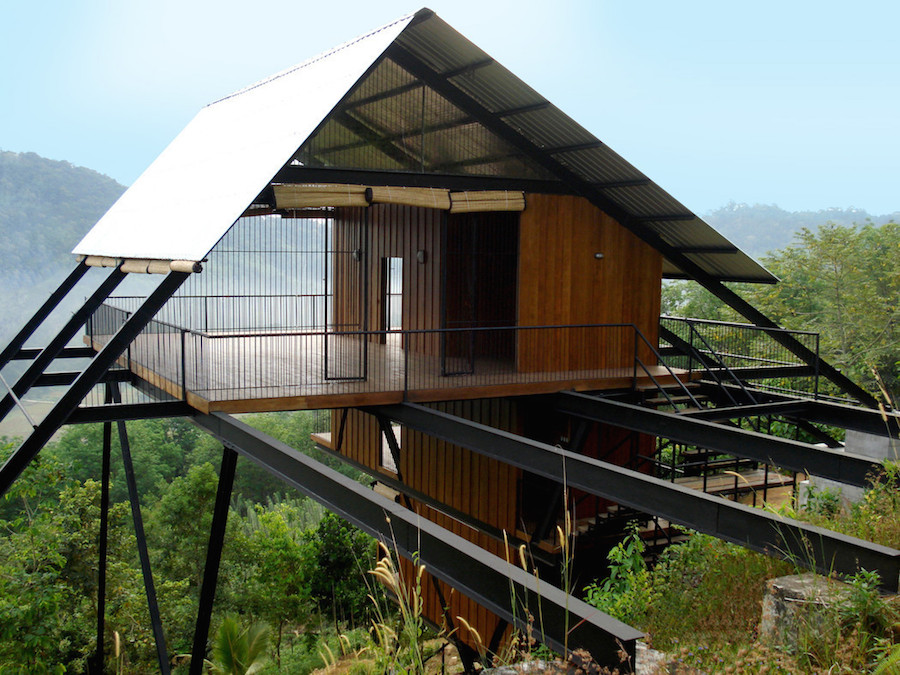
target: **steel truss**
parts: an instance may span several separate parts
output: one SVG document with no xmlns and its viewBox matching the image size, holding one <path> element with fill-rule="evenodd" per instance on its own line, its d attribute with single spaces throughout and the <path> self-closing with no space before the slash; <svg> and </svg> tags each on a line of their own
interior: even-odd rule
<svg viewBox="0 0 900 675">
<path fill-rule="evenodd" d="M 229 447 L 300 490 L 355 526 L 386 543 L 404 557 L 420 561 L 429 573 L 476 601 L 502 619 L 522 630 L 528 629 L 525 610 L 511 606 L 511 588 L 516 601 L 535 616 L 543 616 L 542 639 L 554 650 L 562 652 L 567 648 L 584 647 L 602 664 L 620 666 L 619 651 L 625 651 L 633 661 L 636 640 L 643 634 L 545 582 L 540 582 L 516 565 L 489 553 L 478 546 L 441 527 L 274 439 L 225 414 L 195 416 L 192 421 Z M 571 627 L 568 636 L 564 633 L 566 625 Z"/>
<path fill-rule="evenodd" d="M 553 395 L 551 405 L 558 411 L 574 416 L 653 435 L 785 468 L 798 472 L 810 473 L 852 485 L 867 486 L 872 476 L 881 470 L 881 463 L 869 457 L 827 449 L 803 442 L 780 438 L 752 431 L 724 425 L 698 418 L 696 414 L 679 414 L 657 410 L 600 397 L 570 392 Z"/>
<path fill-rule="evenodd" d="M 882 585 L 886 590 L 897 591 L 900 574 L 900 551 L 810 525 L 762 510 L 725 500 L 626 469 L 415 404 L 406 403 L 364 409 L 385 416 L 411 428 L 553 480 L 652 515 L 660 516 L 674 523 L 771 555 L 788 559 L 805 567 L 827 573 L 855 574 L 861 568 L 879 573 Z"/>
</svg>

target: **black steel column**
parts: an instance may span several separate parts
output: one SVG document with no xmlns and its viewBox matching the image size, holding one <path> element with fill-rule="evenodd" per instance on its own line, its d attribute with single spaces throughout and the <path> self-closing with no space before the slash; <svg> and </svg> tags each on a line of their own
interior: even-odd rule
<svg viewBox="0 0 900 675">
<path fill-rule="evenodd" d="M 124 466 L 124 473 L 127 485 L 142 573 L 154 637 L 160 671 L 164 675 L 169 675 L 170 671 L 168 655 L 155 590 L 140 505 L 127 431 L 125 421 L 118 421 L 117 425 Z M 114 403 L 120 400 L 117 384 L 112 384 Z"/>
<path fill-rule="evenodd" d="M 90 268 L 82 261 L 49 297 L 19 332 L 0 353 L 0 368 L 4 367 L 18 352 L 27 340 Z"/>
<path fill-rule="evenodd" d="M 171 272 L 101 350 L 95 356 L 34 431 L 9 458 L 0 469 L 0 497 L 4 494 L 12 483 L 68 418 L 91 389 L 102 379 L 104 375 L 157 312 L 188 277 L 189 273 Z"/>
<path fill-rule="evenodd" d="M 111 422 L 106 422 L 103 427 L 101 483 L 100 526 L 98 549 L 98 580 L 97 603 L 96 644 L 95 652 L 89 661 L 88 668 L 91 674 L 101 674 L 105 672 L 105 652 L 104 648 L 105 626 L 105 613 L 108 531 L 109 491 L 111 460 L 111 444 L 112 426 Z M 107 385 L 106 403 L 111 402 L 111 388 Z"/>
<path fill-rule="evenodd" d="M 126 275 L 120 268 L 116 268 L 72 316 L 55 337 L 51 341 L 37 356 L 24 373 L 12 387 L 12 391 L 16 396 L 21 397 L 27 392 L 83 326 L 91 315 L 124 279 Z M 15 401 L 12 395 L 8 394 L 0 401 L 0 421 L 4 418 L 15 405 Z"/>
<path fill-rule="evenodd" d="M 202 675 L 212 611 L 217 584 L 218 574 L 225 534 L 237 459 L 237 452 L 227 447 L 223 447 L 223 455 L 218 482 L 217 493 L 199 601 L 198 613 L 189 671 L 190 675 Z"/>
</svg>

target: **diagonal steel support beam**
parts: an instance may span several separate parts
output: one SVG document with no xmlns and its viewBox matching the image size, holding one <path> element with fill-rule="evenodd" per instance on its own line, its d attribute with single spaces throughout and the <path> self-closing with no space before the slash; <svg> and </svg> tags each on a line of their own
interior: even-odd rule
<svg viewBox="0 0 900 675">
<path fill-rule="evenodd" d="M 69 342 L 85 324 L 93 313 L 124 279 L 126 274 L 116 267 L 66 323 L 29 366 L 12 387 L 12 393 L 19 397 L 24 396 L 46 370 L 53 361 L 64 349 Z M 15 404 L 14 396 L 7 394 L 0 402 L 0 421 L 6 416 Z"/>
<path fill-rule="evenodd" d="M 88 662 L 89 673 L 96 673 L 100 674 L 104 673 L 105 655 L 104 643 L 105 631 L 106 605 L 108 533 L 108 522 L 110 489 L 112 424 L 108 422 L 103 426 L 101 472 L 100 529 L 98 544 L 97 600 L 96 639 L 95 650 Z M 111 402 L 113 394 L 111 387 L 107 384 L 105 402 Z"/>
<path fill-rule="evenodd" d="M 432 586 L 443 610 L 444 620 L 449 631 L 450 639 L 456 647 L 462 661 L 466 673 L 474 672 L 474 663 L 472 655 L 459 638 L 456 626 L 438 579 L 431 575 Z M 396 470 L 398 480 L 402 485 L 404 481 L 401 469 L 400 446 L 389 419 L 378 415 L 377 420 L 389 446 Z M 406 492 L 402 491 L 405 507 L 412 512 L 416 512 L 410 496 Z"/>
<path fill-rule="evenodd" d="M 690 444 L 740 457 L 752 459 L 798 472 L 809 473 L 857 486 L 867 486 L 870 476 L 881 471 L 881 464 L 869 457 L 822 448 L 818 446 L 706 421 L 689 416 L 671 413 L 603 398 L 571 392 L 563 392 L 554 396 L 553 405 L 558 411 L 578 417 Z"/>
<path fill-rule="evenodd" d="M 432 436 L 557 481 L 567 480 L 568 485 L 646 513 L 663 517 L 673 522 L 764 553 L 788 559 L 805 567 L 827 573 L 855 574 L 860 568 L 878 572 L 885 588 L 896 592 L 900 575 L 900 551 L 868 542 L 676 485 L 665 481 L 450 415 L 415 404 L 407 403 L 377 407 L 371 410 Z"/>
<path fill-rule="evenodd" d="M 168 653 L 155 588 L 141 511 L 138 491 L 126 425 L 125 421 L 118 421 L 117 428 L 123 461 L 124 471 L 128 492 L 145 590 L 160 671 L 164 675 L 168 675 L 170 671 Z M 120 398 L 117 384 L 111 384 L 113 402 L 118 402 Z"/>
<path fill-rule="evenodd" d="M 11 484 L 69 417 L 92 388 L 102 379 L 104 375 L 169 298 L 188 278 L 189 273 L 171 272 L 100 351 L 96 355 L 32 433 L 23 442 L 0 469 L 0 495 L 5 494 Z"/>
<path fill-rule="evenodd" d="M 505 122 L 452 82 L 443 78 L 409 50 L 396 42 L 386 52 L 389 58 L 434 89 L 490 130 L 570 185 L 573 189 L 659 251 L 691 278 L 702 285 L 724 302 L 758 326 L 769 328 L 779 328 L 774 322 L 692 260 L 675 246 L 667 242 L 640 217 L 636 216 L 611 199 L 593 184 L 538 146 L 512 125 Z M 812 366 L 842 389 L 868 406 L 877 407 L 877 401 L 867 392 L 826 362 L 790 334 L 779 331 L 770 336 Z M 695 217 L 692 213 L 677 217 Z M 736 282 L 748 279 L 731 279 Z"/>
<path fill-rule="evenodd" d="M 89 268 L 82 260 L 35 313 L 17 334 L 0 353 L 0 369 L 7 365 L 11 359 L 15 358 L 24 344 L 28 339 L 86 273 Z"/>
<path fill-rule="evenodd" d="M 633 658 L 636 640 L 643 634 L 545 582 L 540 582 L 519 567 L 491 554 L 474 544 L 409 511 L 403 507 L 274 439 L 227 415 L 216 413 L 194 417 L 192 421 L 221 441 L 371 535 L 393 544 L 404 558 L 416 555 L 430 573 L 517 627 L 526 629 L 522 611 L 513 613 L 510 593 L 536 617 L 543 616 L 543 636 L 539 626 L 534 631 L 553 649 L 563 652 L 567 642 L 570 649 L 582 647 L 590 651 L 601 665 L 620 666 L 618 652 L 623 649 Z M 567 617 L 571 629 L 567 640 L 565 632 Z"/>
<path fill-rule="evenodd" d="M 201 675 L 204 668 L 204 662 L 221 558 L 223 549 L 237 459 L 237 454 L 230 448 L 224 446 L 212 523 L 199 599 L 198 612 L 189 671 L 190 675 Z"/>
</svg>

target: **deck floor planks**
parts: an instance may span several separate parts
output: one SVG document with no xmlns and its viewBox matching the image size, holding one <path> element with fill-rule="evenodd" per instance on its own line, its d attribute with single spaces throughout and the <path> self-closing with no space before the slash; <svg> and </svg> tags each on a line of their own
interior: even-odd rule
<svg viewBox="0 0 900 675">
<path fill-rule="evenodd" d="M 404 350 L 398 336 L 390 336 L 385 345 L 371 341 L 364 345 L 358 338 L 348 336 L 296 335 L 254 335 L 205 337 L 190 333 L 183 342 L 180 332 L 141 334 L 118 363 L 178 399 L 186 389 L 189 404 L 205 413 L 219 411 L 232 413 L 327 408 L 397 403 L 403 401 L 428 402 L 549 393 L 564 390 L 582 391 L 620 389 L 631 386 L 634 372 L 630 367 L 541 372 L 516 372 L 513 361 L 476 359 L 474 374 L 442 376 L 440 357 Z M 654 377 L 664 384 L 672 383 L 672 377 L 662 365 L 649 368 Z M 93 348 L 100 349 L 108 337 L 94 335 Z M 637 379 L 638 388 L 651 384 L 651 379 L 643 373 Z M 348 375 L 366 375 L 357 380 Z M 182 376 L 182 361 L 187 375 Z"/>
</svg>

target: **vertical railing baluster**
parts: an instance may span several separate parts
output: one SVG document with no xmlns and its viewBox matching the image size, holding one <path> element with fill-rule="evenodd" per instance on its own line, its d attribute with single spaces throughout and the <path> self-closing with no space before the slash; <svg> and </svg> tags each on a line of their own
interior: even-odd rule
<svg viewBox="0 0 900 675">
<path fill-rule="evenodd" d="M 182 400 L 187 401 L 186 369 L 186 330 L 182 328 L 180 332 L 181 352 L 181 370 Z"/>
</svg>

